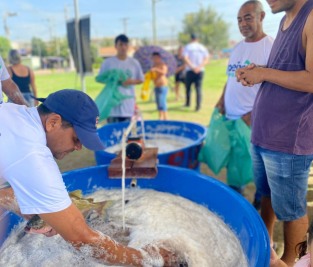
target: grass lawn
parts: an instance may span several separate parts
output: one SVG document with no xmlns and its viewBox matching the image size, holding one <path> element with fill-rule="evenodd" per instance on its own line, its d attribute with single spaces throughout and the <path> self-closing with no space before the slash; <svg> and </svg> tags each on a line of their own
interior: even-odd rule
<svg viewBox="0 0 313 267">
<path fill-rule="evenodd" d="M 173 89 L 169 92 L 168 99 L 169 119 L 174 120 L 182 120 L 196 122 L 207 125 L 209 121 L 211 113 L 222 91 L 226 78 L 226 74 L 225 76 L 227 60 L 214 60 L 207 66 L 203 86 L 203 96 L 202 109 L 198 112 L 194 112 L 195 106 L 195 90 L 192 91 L 192 95 L 191 108 L 187 108 L 183 107 L 184 103 L 183 99 L 177 102 L 175 100 Z M 38 90 L 38 96 L 43 97 L 47 96 L 50 93 L 60 89 L 69 88 L 78 88 L 80 80 L 76 73 L 72 72 L 59 73 L 55 72 L 44 74 L 36 73 L 36 82 Z M 140 100 L 140 86 L 138 86 L 137 94 L 138 104 L 143 113 L 144 119 L 158 119 L 158 114 L 156 110 L 156 106 L 154 101 L 150 101 L 144 102 Z M 103 87 L 103 85 L 95 82 L 95 76 L 86 76 L 86 86 L 87 92 L 92 98 L 96 97 Z M 184 96 L 185 89 L 181 86 L 181 95 Z M 172 86 L 175 84 L 172 77 L 169 84 Z"/>
</svg>

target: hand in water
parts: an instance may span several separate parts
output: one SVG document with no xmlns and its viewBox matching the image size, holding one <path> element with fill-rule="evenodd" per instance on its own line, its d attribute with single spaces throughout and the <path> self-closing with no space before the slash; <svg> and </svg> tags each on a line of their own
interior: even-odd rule
<svg viewBox="0 0 313 267">
<path fill-rule="evenodd" d="M 29 229 L 25 227 L 25 229 L 24 229 L 26 233 L 37 234 L 42 234 L 46 236 L 47 237 L 51 237 L 58 234 L 54 229 L 50 227 L 49 229 L 41 229 L 37 230 L 33 229 Z"/>
<path fill-rule="evenodd" d="M 162 248 L 156 248 L 158 247 L 147 245 L 144 249 L 150 256 L 152 258 L 158 258 L 159 254 L 163 259 L 164 263 L 163 267 L 174 267 L 187 266 L 185 262 L 180 259 L 179 258 L 175 253 L 166 249 Z"/>
<path fill-rule="evenodd" d="M 58 234 L 52 227 L 51 230 L 48 232 L 42 234 L 46 236 L 46 237 L 50 237 L 54 236 Z"/>
<path fill-rule="evenodd" d="M 51 237 L 58 234 L 53 228 L 48 225 L 45 225 L 45 226 L 39 229 L 37 229 L 27 226 L 24 228 L 24 230 L 26 233 L 35 234 L 42 234 L 46 236 L 47 237 Z"/>
</svg>

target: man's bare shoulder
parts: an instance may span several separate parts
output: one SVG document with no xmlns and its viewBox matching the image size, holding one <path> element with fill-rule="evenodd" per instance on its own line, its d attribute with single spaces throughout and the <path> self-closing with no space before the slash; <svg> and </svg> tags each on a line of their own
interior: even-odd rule
<svg viewBox="0 0 313 267">
<path fill-rule="evenodd" d="M 308 35 L 312 35 L 313 33 L 312 28 L 313 30 L 313 8 L 307 18 L 307 20 L 304 27 L 305 33 Z"/>
</svg>

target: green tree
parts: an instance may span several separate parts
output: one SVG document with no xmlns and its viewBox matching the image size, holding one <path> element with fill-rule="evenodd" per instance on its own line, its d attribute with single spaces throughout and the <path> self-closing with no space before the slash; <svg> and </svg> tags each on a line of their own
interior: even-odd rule
<svg viewBox="0 0 313 267">
<path fill-rule="evenodd" d="M 68 43 L 66 38 L 53 38 L 47 45 L 47 52 L 48 56 L 59 56 L 64 58 L 68 58 L 69 56 L 69 48 Z"/>
<path fill-rule="evenodd" d="M 94 64 L 97 59 L 99 57 L 97 44 L 93 43 L 91 43 L 90 45 L 90 49 L 92 61 Z"/>
<path fill-rule="evenodd" d="M 39 56 L 43 57 L 48 55 L 47 50 L 47 46 L 45 42 L 41 39 L 36 37 L 33 37 L 31 40 L 31 45 L 32 55 Z"/>
<path fill-rule="evenodd" d="M 4 60 L 7 59 L 9 51 L 10 51 L 11 47 L 10 42 L 7 38 L 0 36 L 0 54 L 3 58 Z"/>
<path fill-rule="evenodd" d="M 201 43 L 213 50 L 218 50 L 224 48 L 228 46 L 229 34 L 229 26 L 217 13 L 211 6 L 206 9 L 202 7 L 198 12 L 186 14 L 183 20 L 183 31 L 179 35 L 179 39 L 184 45 L 190 41 L 190 34 L 193 33 L 197 34 Z"/>
</svg>

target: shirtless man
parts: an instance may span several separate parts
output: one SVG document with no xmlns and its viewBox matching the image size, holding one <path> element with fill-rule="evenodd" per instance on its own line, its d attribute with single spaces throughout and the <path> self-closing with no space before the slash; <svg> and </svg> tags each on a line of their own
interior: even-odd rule
<svg viewBox="0 0 313 267">
<path fill-rule="evenodd" d="M 168 90 L 168 80 L 166 76 L 168 72 L 168 68 L 162 59 L 160 53 L 156 52 L 155 51 L 152 55 L 153 68 L 152 66 L 151 71 L 151 72 L 155 74 L 154 82 L 155 88 L 155 96 L 156 100 L 157 108 L 159 112 L 159 119 L 162 120 L 166 120 L 168 119 L 167 110 L 167 105 L 166 101 Z"/>
</svg>

